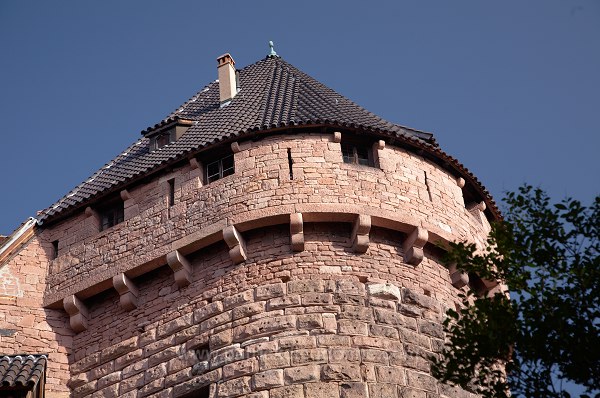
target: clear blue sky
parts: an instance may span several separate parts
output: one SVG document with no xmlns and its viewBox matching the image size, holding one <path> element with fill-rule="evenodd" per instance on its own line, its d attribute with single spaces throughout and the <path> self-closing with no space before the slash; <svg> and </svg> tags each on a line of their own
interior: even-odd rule
<svg viewBox="0 0 600 398">
<path fill-rule="evenodd" d="M 598 152 L 600 140 L 600 0 L 479 1 L 276 1 L 4 1 L 0 1 L 0 80 L 1 158 L 0 234 L 8 234 L 25 219 L 53 203 L 139 137 L 140 131 L 160 120 L 216 77 L 216 56 L 229 51 L 240 68 L 266 56 L 268 40 L 274 40 L 277 52 L 286 60 L 371 111 L 391 121 L 435 133 L 443 149 L 472 170 L 496 198 L 525 182 L 543 186 L 557 199 L 568 194 L 588 202 L 600 191 Z"/>
</svg>

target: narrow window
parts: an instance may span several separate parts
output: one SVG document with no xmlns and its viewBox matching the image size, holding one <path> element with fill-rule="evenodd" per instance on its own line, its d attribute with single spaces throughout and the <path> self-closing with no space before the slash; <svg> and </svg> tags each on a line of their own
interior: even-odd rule
<svg viewBox="0 0 600 398">
<path fill-rule="evenodd" d="M 101 222 L 101 231 L 105 230 L 124 221 L 124 205 L 123 201 L 116 201 L 104 207 L 99 209 L 100 216 Z"/>
<path fill-rule="evenodd" d="M 57 240 L 56 240 L 52 242 L 52 246 L 53 250 L 52 255 L 52 259 L 56 259 L 58 256 L 59 241 Z"/>
<path fill-rule="evenodd" d="M 232 154 L 223 157 L 217 160 L 210 162 L 206 164 L 206 182 L 210 183 L 227 176 L 234 174 L 235 169 L 234 166 L 234 157 Z"/>
<path fill-rule="evenodd" d="M 289 172 L 290 180 L 293 180 L 293 161 L 290 148 L 288 148 L 287 151 L 288 156 L 288 160 Z"/>
<path fill-rule="evenodd" d="M 171 207 L 175 204 L 175 179 L 169 179 L 168 182 L 169 191 L 168 200 L 168 206 Z"/>
<path fill-rule="evenodd" d="M 427 190 L 430 202 L 431 200 L 432 202 L 432 196 L 430 188 L 428 181 L 428 179 L 426 171 L 424 171 L 424 177 L 425 183 Z"/>
</svg>

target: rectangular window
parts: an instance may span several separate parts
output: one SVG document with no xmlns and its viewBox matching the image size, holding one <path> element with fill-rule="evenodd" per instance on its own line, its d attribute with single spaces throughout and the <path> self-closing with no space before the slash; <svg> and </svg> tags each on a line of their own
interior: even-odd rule
<svg viewBox="0 0 600 398">
<path fill-rule="evenodd" d="M 343 158 L 344 163 L 354 164 L 375 167 L 373 156 L 372 149 L 372 144 L 370 144 L 361 140 L 342 140 L 341 146 Z"/>
<path fill-rule="evenodd" d="M 56 259 L 58 256 L 59 241 L 57 240 L 53 241 L 52 244 L 53 250 L 52 255 L 52 259 Z"/>
<path fill-rule="evenodd" d="M 234 174 L 235 170 L 234 163 L 234 158 L 233 154 L 222 157 L 215 161 L 210 162 L 206 164 L 205 170 L 205 177 L 207 184 L 217 180 L 230 175 Z"/>
<path fill-rule="evenodd" d="M 173 179 L 169 179 L 171 180 L 168 180 L 169 193 L 168 200 L 168 206 L 170 207 L 174 206 L 175 202 L 175 180 Z"/>
<path fill-rule="evenodd" d="M 124 221 L 124 204 L 121 200 L 113 203 L 108 206 L 99 209 L 100 218 L 101 222 L 100 229 L 102 231 L 107 229 Z"/>
</svg>

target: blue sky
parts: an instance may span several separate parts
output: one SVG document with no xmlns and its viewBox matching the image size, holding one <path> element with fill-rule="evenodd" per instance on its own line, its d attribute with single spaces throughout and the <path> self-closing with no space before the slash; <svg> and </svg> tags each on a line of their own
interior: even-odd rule
<svg viewBox="0 0 600 398">
<path fill-rule="evenodd" d="M 269 39 L 275 41 L 276 51 L 287 61 L 371 111 L 391 121 L 434 133 L 443 149 L 473 171 L 496 198 L 525 182 L 544 187 L 557 199 L 570 195 L 589 203 L 599 190 L 600 44 L 600 0 L 463 1 L 341 1 L 263 2 L 137 1 L 4 1 L 0 2 L 0 116 L 2 123 L 0 193 L 0 234 L 8 234 L 25 219 L 56 201 L 139 137 L 140 131 L 160 120 L 216 77 L 216 56 L 229 51 L 240 68 L 267 56 Z"/>
</svg>

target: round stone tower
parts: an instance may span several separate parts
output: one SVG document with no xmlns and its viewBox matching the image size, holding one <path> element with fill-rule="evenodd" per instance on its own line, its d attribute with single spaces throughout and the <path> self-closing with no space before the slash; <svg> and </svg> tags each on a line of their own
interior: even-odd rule
<svg viewBox="0 0 600 398">
<path fill-rule="evenodd" d="M 430 374 L 430 357 L 439 353 L 444 343 L 443 319 L 446 308 L 454 308 L 463 289 L 487 289 L 492 284 L 445 268 L 440 259 L 448 242 L 460 240 L 484 244 L 491 220 L 499 216 L 493 201 L 472 174 L 439 148 L 432 135 L 385 121 L 317 82 L 274 54 L 239 71 L 228 53 L 218 59 L 219 78 L 158 124 L 142 132 L 144 136 L 113 161 L 42 214 L 38 235 L 52 253 L 44 298 L 45 308 L 66 311 L 64 318 L 74 332 L 68 346 L 71 396 L 313 398 L 405 398 L 470 397 L 469 393 L 439 384 Z"/>
</svg>

